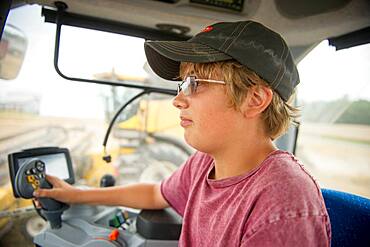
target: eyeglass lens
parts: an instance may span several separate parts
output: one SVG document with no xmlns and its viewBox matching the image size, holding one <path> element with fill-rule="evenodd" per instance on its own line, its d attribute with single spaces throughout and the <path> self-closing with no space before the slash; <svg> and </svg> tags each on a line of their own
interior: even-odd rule
<svg viewBox="0 0 370 247">
<path fill-rule="evenodd" d="M 185 79 L 182 83 L 178 85 L 178 92 L 179 94 L 182 90 L 184 94 L 184 95 L 188 96 L 189 95 L 195 93 L 197 87 L 197 83 L 194 76 L 189 76 L 185 78 Z"/>
</svg>

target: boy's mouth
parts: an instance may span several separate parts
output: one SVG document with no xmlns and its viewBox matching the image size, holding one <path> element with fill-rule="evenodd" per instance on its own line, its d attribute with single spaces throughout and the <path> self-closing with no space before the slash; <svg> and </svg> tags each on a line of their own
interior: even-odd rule
<svg viewBox="0 0 370 247">
<path fill-rule="evenodd" d="M 186 117 L 180 116 L 180 125 L 184 128 L 189 126 L 193 124 L 193 121 L 190 119 Z"/>
</svg>

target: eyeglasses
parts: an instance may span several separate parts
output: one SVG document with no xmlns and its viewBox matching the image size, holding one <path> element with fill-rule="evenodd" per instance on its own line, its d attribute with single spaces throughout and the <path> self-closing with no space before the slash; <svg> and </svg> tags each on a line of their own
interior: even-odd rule
<svg viewBox="0 0 370 247">
<path fill-rule="evenodd" d="M 182 91 L 186 97 L 192 94 L 195 94 L 199 83 L 200 81 L 205 82 L 215 83 L 222 84 L 227 84 L 223 81 L 207 79 L 198 79 L 194 76 L 187 76 L 182 82 L 178 84 L 178 88 L 177 92 L 178 94 Z"/>
</svg>

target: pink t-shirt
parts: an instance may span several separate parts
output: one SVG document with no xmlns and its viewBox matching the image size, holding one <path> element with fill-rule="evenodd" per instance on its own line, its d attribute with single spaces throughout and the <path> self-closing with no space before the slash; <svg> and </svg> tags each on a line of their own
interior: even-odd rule
<svg viewBox="0 0 370 247">
<path fill-rule="evenodd" d="M 209 179 L 209 174 L 214 168 L 213 159 L 205 153 L 197 152 L 169 178 L 162 182 L 161 191 L 164 197 L 168 202 L 183 218 L 183 223 L 179 246 L 218 246 L 222 247 L 243 246 L 301 246 L 330 246 L 331 231 L 329 217 L 319 187 L 294 156 L 286 152 L 278 150 L 270 154 L 258 167 L 247 173 L 239 176 L 218 180 Z"/>
</svg>

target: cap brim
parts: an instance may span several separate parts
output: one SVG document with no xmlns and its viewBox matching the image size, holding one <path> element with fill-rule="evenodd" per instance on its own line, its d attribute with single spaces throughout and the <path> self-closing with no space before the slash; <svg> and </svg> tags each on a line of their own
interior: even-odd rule
<svg viewBox="0 0 370 247">
<path fill-rule="evenodd" d="M 180 62 L 205 63 L 228 60 L 233 58 L 223 53 L 203 44 L 186 41 L 147 41 L 144 45 L 146 55 L 148 63 L 154 72 L 159 76 L 167 80 L 180 80 L 179 74 Z"/>
</svg>

